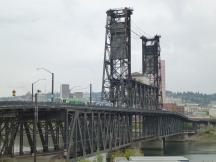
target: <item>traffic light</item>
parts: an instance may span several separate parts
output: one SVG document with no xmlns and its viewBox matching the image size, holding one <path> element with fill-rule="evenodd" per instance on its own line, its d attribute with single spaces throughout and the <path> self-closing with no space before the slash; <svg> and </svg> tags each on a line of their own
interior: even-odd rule
<svg viewBox="0 0 216 162">
<path fill-rule="evenodd" d="M 12 92 L 12 96 L 16 96 L 16 91 L 14 89 Z"/>
</svg>

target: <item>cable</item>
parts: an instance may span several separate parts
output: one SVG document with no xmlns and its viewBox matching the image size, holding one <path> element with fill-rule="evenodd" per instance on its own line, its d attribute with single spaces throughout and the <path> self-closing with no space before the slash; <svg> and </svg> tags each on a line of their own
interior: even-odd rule
<svg viewBox="0 0 216 162">
<path fill-rule="evenodd" d="M 131 30 L 131 32 L 140 38 L 142 36 L 138 34 L 135 32 L 135 31 Z"/>
<path fill-rule="evenodd" d="M 143 33 L 138 30 L 140 29 L 136 28 L 136 30 L 133 31 L 136 31 L 139 35 L 143 35 Z M 135 29 L 133 26 L 132 29 L 132 30 Z"/>
<path fill-rule="evenodd" d="M 141 33 L 140 31 L 141 35 L 147 35 L 145 36 L 150 37 L 150 35 L 149 35 L 140 27 L 133 21 L 132 20 L 132 25 L 134 25 L 137 29 L 141 31 Z"/>
<path fill-rule="evenodd" d="M 131 36 L 131 38 L 135 41 L 140 42 L 140 39 L 136 37 Z"/>
<path fill-rule="evenodd" d="M 137 25 L 136 24 L 133 20 L 133 24 L 131 25 L 135 25 L 135 27 L 141 31 L 143 32 L 140 32 L 146 34 L 144 30 Z"/>
<path fill-rule="evenodd" d="M 89 89 L 89 86 L 86 87 L 82 88 L 75 89 L 77 90 L 75 91 L 80 90 L 78 91 L 82 90 Z"/>
</svg>

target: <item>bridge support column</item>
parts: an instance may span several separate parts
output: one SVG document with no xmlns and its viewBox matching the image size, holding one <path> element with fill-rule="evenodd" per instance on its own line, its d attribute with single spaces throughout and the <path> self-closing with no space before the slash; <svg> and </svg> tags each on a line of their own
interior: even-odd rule
<svg viewBox="0 0 216 162">
<path fill-rule="evenodd" d="M 153 149 L 158 150 L 163 150 L 164 148 L 165 140 L 164 142 L 162 138 L 156 139 L 158 138 L 151 138 L 153 139 L 142 141 L 141 144 L 141 148 L 139 149 L 151 149 L 155 150 Z"/>
<path fill-rule="evenodd" d="M 165 152 L 166 146 L 166 141 L 165 137 L 162 138 L 163 149 Z"/>
<path fill-rule="evenodd" d="M 45 121 L 45 152 L 48 152 L 49 150 L 49 132 L 48 121 Z"/>
<path fill-rule="evenodd" d="M 166 140 L 168 142 L 182 142 L 188 139 L 188 134 L 186 133 L 182 134 L 181 134 L 173 136 L 167 137 Z"/>
<path fill-rule="evenodd" d="M 20 144 L 19 149 L 19 154 L 22 155 L 23 155 L 23 120 L 21 120 L 20 125 L 20 134 L 19 132 L 20 137 L 20 141 L 18 142 L 20 142 L 19 146 Z"/>
<path fill-rule="evenodd" d="M 64 138 L 64 156 L 66 157 L 67 156 L 68 142 L 68 112 L 69 111 L 65 110 L 65 114 L 64 127 L 64 136 L 63 134 Z"/>
</svg>

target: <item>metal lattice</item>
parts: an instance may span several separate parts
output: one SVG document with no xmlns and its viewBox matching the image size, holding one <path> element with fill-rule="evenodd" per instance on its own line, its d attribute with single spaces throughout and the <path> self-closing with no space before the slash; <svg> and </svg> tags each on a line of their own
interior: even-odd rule
<svg viewBox="0 0 216 162">
<path fill-rule="evenodd" d="M 143 36 L 141 37 L 142 43 L 142 69 L 143 75 L 148 77 L 150 81 L 150 85 L 156 87 L 158 92 L 157 93 L 157 105 L 156 103 L 157 108 L 161 105 L 163 101 L 162 100 L 161 81 L 161 74 L 160 55 L 160 36 L 157 35 L 153 38 L 147 38 Z"/>
<path fill-rule="evenodd" d="M 102 95 L 102 100 L 104 100 L 113 103 L 114 106 L 124 106 L 129 105 L 130 100 L 129 95 L 130 88 L 128 82 L 131 78 L 131 36 L 130 32 L 131 26 L 131 18 L 132 10 L 128 8 L 120 9 L 108 10 L 107 12 L 106 33 L 105 40 L 104 63 L 103 72 Z"/>
</svg>

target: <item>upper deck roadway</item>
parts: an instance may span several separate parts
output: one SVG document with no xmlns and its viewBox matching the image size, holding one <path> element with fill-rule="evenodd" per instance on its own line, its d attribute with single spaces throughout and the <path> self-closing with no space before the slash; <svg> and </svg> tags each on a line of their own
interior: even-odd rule
<svg viewBox="0 0 216 162">
<path fill-rule="evenodd" d="M 69 111 L 79 110 L 86 111 L 99 111 L 114 112 L 118 112 L 137 113 L 154 114 L 163 115 L 161 114 L 168 115 L 175 115 L 179 117 L 183 118 L 186 120 L 190 120 L 188 117 L 180 113 L 167 111 L 161 110 L 150 110 L 135 108 L 137 109 L 129 108 L 118 107 L 100 106 L 96 106 L 78 105 L 73 105 L 61 103 L 42 102 L 40 102 L 39 101 L 38 106 L 40 109 L 47 109 L 58 110 L 62 109 L 62 110 L 66 109 Z M 27 110 L 34 110 L 35 106 L 35 104 L 31 102 L 13 101 L 1 101 L 0 104 L 0 112 L 2 112 L 4 110 L 10 111 Z"/>
</svg>

